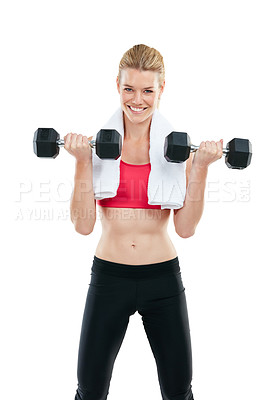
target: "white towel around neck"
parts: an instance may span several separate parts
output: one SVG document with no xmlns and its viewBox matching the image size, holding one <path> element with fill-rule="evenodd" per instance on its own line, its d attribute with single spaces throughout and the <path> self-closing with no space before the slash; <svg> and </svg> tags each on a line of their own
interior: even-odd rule
<svg viewBox="0 0 266 400">
<path fill-rule="evenodd" d="M 168 121 L 160 113 L 157 108 L 153 114 L 150 129 L 150 144 L 149 153 L 151 169 L 148 181 L 148 204 L 153 205 L 161 205 L 161 209 L 178 209 L 183 207 L 186 191 L 186 162 L 178 163 L 168 162 L 164 156 L 164 147 L 165 137 L 174 130 Z M 120 180 L 120 168 L 121 154 L 117 160 L 107 159 L 101 159 L 96 155 L 95 151 L 92 151 L 93 175 L 93 187 L 95 199 L 99 200 L 116 196 Z M 114 129 L 118 131 L 122 137 L 122 144 L 123 146 L 124 132 L 123 110 L 120 106 L 113 115 L 103 127 L 102 129 Z M 96 141 L 96 133 L 92 138 Z"/>
</svg>

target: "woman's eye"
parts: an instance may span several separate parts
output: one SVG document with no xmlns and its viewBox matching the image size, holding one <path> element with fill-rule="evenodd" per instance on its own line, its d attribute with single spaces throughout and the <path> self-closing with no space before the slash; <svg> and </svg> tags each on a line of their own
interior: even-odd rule
<svg viewBox="0 0 266 400">
<path fill-rule="evenodd" d="M 132 89 L 130 88 L 126 88 L 123 90 L 128 91 L 132 91 Z M 154 91 L 150 90 L 145 90 L 145 92 L 151 93 Z"/>
</svg>

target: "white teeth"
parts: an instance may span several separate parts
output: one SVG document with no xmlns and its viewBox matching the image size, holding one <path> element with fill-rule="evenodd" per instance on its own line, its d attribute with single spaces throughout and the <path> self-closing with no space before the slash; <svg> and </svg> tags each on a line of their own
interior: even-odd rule
<svg viewBox="0 0 266 400">
<path fill-rule="evenodd" d="M 132 110 L 137 112 L 138 111 L 142 111 L 145 109 L 143 108 L 134 108 L 131 106 L 129 106 Z"/>
</svg>

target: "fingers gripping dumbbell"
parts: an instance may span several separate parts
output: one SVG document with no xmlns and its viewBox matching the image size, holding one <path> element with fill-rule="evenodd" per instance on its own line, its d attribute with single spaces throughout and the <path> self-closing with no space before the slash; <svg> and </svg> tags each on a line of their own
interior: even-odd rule
<svg viewBox="0 0 266 400">
<path fill-rule="evenodd" d="M 121 154 L 122 144 L 122 138 L 120 134 L 115 130 L 111 129 L 101 129 L 96 136 L 96 141 L 94 140 L 89 141 L 89 145 L 93 148 L 96 147 L 96 153 L 99 158 L 104 159 L 118 159 Z M 33 142 L 34 153 L 39 157 L 56 158 L 59 153 L 59 148 L 65 145 L 64 139 L 60 139 L 60 135 L 52 128 L 38 128 L 35 132 Z"/>
<path fill-rule="evenodd" d="M 191 144 L 190 138 L 188 134 L 183 132 L 172 132 L 165 138 L 164 149 L 164 156 L 168 162 L 174 162 L 178 163 L 183 162 L 189 158 L 190 152 L 194 152 L 198 150 L 200 146 L 195 146 Z M 243 169 L 250 165 L 252 154 L 252 146 L 249 140 L 245 139 L 235 138 L 228 142 L 225 149 L 223 149 L 223 155 L 225 155 L 225 162 L 228 167 L 234 169 Z"/>
</svg>

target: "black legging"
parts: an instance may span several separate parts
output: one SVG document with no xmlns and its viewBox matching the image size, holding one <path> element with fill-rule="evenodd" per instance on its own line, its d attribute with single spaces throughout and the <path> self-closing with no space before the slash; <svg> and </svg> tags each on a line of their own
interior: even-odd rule
<svg viewBox="0 0 266 400">
<path fill-rule="evenodd" d="M 192 357 L 189 322 L 188 318 L 185 291 L 182 281 L 178 257 L 164 262 L 150 264 L 136 265 L 123 264 L 107 261 L 94 256 L 91 275 L 83 317 L 79 347 L 77 375 L 78 383 L 75 400 L 107 400 L 114 363 L 126 332 L 130 316 L 137 311 L 142 317 L 143 325 L 157 365 L 158 379 L 163 400 L 194 400 L 191 388 L 192 372 Z"/>
</svg>

